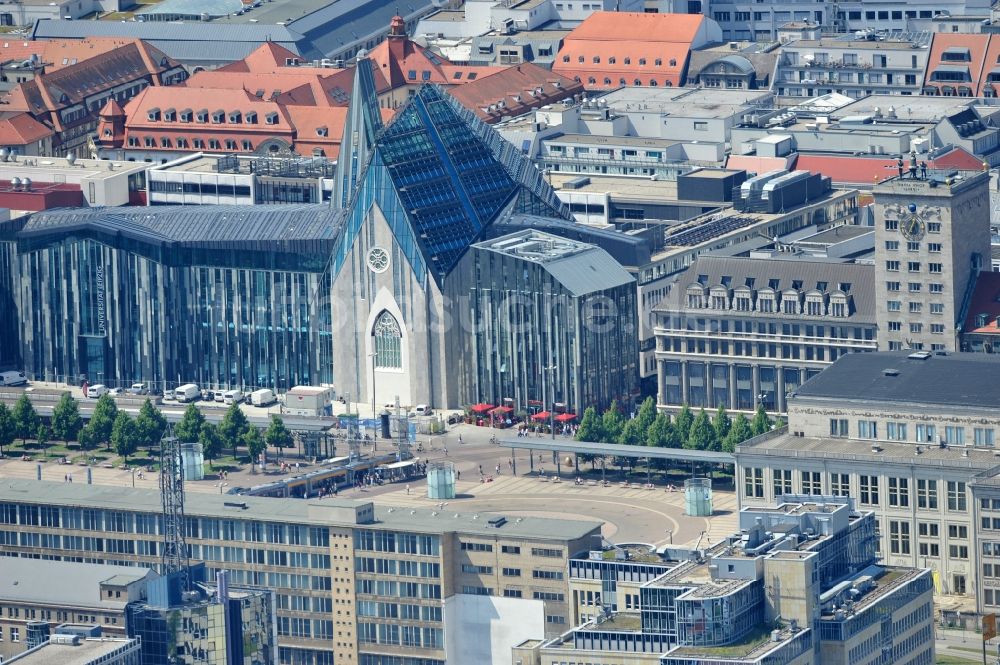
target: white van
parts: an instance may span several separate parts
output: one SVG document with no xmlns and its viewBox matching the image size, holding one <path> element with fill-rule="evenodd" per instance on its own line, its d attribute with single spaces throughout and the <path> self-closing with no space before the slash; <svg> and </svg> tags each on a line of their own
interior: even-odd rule
<svg viewBox="0 0 1000 665">
<path fill-rule="evenodd" d="M 185 384 L 175 389 L 174 393 L 176 401 L 181 402 L 189 402 L 197 400 L 200 396 L 200 390 L 196 384 Z"/>
<path fill-rule="evenodd" d="M 223 403 L 225 401 L 224 397 L 227 391 L 218 390 L 214 392 L 213 397 L 215 402 L 219 403 Z"/>
<path fill-rule="evenodd" d="M 239 390 L 232 390 L 221 393 L 223 402 L 227 405 L 237 404 L 243 401 L 244 399 L 243 393 Z"/>
<path fill-rule="evenodd" d="M 418 404 L 415 409 L 415 416 L 425 416 L 430 415 L 433 411 L 429 405 L 425 404 Z"/>
<path fill-rule="evenodd" d="M 99 398 L 108 393 L 109 391 L 107 387 L 103 384 L 97 384 L 88 386 L 86 396 L 88 398 Z"/>
<path fill-rule="evenodd" d="M 251 393 L 250 394 L 250 401 L 253 406 L 267 406 L 277 401 L 276 397 L 273 391 L 269 389 L 260 389 Z"/>
<path fill-rule="evenodd" d="M 5 372 L 0 372 L 0 386 L 13 386 L 22 385 L 27 383 L 27 379 L 24 372 L 16 371 L 7 371 Z"/>
</svg>

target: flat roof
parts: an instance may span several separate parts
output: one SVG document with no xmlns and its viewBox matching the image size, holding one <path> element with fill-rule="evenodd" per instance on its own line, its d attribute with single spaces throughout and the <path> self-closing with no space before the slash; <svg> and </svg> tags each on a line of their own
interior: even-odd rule
<svg viewBox="0 0 1000 665">
<path fill-rule="evenodd" d="M 110 638 L 88 638 L 75 645 L 46 643 L 30 651 L 14 657 L 5 662 L 20 665 L 51 665 L 55 663 L 62 665 L 90 665 L 103 657 L 110 656 L 119 649 L 136 641 L 131 638 Z"/>
<path fill-rule="evenodd" d="M 614 145 L 645 147 L 653 147 L 666 148 L 681 142 L 669 139 L 617 136 L 605 136 L 589 134 L 563 134 L 544 139 L 545 142 L 605 145 Z"/>
<path fill-rule="evenodd" d="M 748 455 L 762 455 L 795 459 L 798 463 L 805 459 L 830 460 L 870 463 L 885 465 L 927 466 L 977 471 L 989 471 L 1000 466 L 1000 458 L 995 455 L 993 449 L 957 447 L 942 448 L 937 445 L 919 445 L 921 453 L 917 454 L 918 445 L 913 443 L 877 441 L 878 451 L 873 453 L 873 441 L 822 437 L 801 437 L 789 435 L 786 430 L 779 430 L 752 439 L 737 446 L 735 456 Z"/>
<path fill-rule="evenodd" d="M 384 505 L 374 507 L 375 521 L 359 524 L 351 519 L 357 510 L 372 503 L 341 498 L 326 498 L 318 500 L 221 495 L 190 491 L 185 498 L 185 511 L 188 516 L 284 522 L 313 526 L 376 529 L 438 534 L 452 532 L 482 536 L 551 540 L 571 540 L 585 537 L 601 527 L 602 522 L 586 519 L 576 520 L 529 517 L 510 519 L 500 528 L 489 527 L 488 521 L 497 514 L 467 512 L 455 507 L 447 510 L 406 509 Z M 0 483 L 0 501 L 43 503 L 51 506 L 88 507 L 159 514 L 161 507 L 159 493 L 154 490 L 18 479 L 2 479 Z"/>
<path fill-rule="evenodd" d="M 709 89 L 701 88 L 679 88 L 623 87 L 607 93 L 601 99 L 607 101 L 608 106 L 620 112 L 646 112 L 710 119 L 727 118 L 739 112 L 748 106 L 760 105 L 774 98 L 769 91 Z"/>
<path fill-rule="evenodd" d="M 973 105 L 974 99 L 970 98 L 939 96 L 928 96 L 870 95 L 832 111 L 831 116 L 839 119 L 846 116 L 873 115 L 876 107 L 885 112 L 892 106 L 899 120 L 924 121 L 935 123 L 945 117 L 959 112 Z"/>
<path fill-rule="evenodd" d="M 871 234 L 874 234 L 874 227 L 849 224 L 842 224 L 811 235 L 795 240 L 793 244 L 833 244 L 844 241 Z"/>
<path fill-rule="evenodd" d="M 0 601 L 48 604 L 117 610 L 123 610 L 128 599 L 109 599 L 102 597 L 99 587 L 104 582 L 120 587 L 142 579 L 152 572 L 150 568 L 18 558 L 4 558 L 0 578 Z"/>
<path fill-rule="evenodd" d="M 0 161 L 0 179 L 8 179 L 13 176 L 27 177 L 40 182 L 53 181 L 53 176 L 58 174 L 65 179 L 68 175 L 72 175 L 72 183 L 84 178 L 99 179 L 113 177 L 126 173 L 131 173 L 148 169 L 150 164 L 142 162 L 84 159 L 76 159 L 72 163 L 67 158 L 53 157 L 25 157 L 19 156 L 16 161 Z"/>
<path fill-rule="evenodd" d="M 795 398 L 817 398 L 827 400 L 846 400 L 868 404 L 889 402 L 911 405 L 935 405 L 996 410 L 1000 405 L 1000 383 L 997 378 L 1000 367 L 1000 358 L 990 354 L 973 354 L 955 353 L 946 355 L 901 351 L 843 355 L 832 365 L 800 386 L 794 393 Z"/>
</svg>

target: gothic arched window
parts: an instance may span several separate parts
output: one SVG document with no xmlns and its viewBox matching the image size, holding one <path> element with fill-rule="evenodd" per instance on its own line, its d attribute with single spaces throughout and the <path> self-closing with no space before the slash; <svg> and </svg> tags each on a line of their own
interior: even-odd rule
<svg viewBox="0 0 1000 665">
<path fill-rule="evenodd" d="M 401 332 L 398 322 L 389 312 L 383 311 L 377 318 L 373 327 L 375 362 L 375 368 L 402 369 L 401 341 Z"/>
</svg>

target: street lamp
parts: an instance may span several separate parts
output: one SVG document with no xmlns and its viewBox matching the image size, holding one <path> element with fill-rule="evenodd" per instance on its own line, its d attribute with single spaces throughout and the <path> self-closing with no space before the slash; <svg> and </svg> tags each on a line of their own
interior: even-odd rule
<svg viewBox="0 0 1000 665">
<path fill-rule="evenodd" d="M 372 352 L 367 355 L 371 358 L 372 374 L 372 400 L 373 416 L 372 420 L 373 424 L 373 454 L 377 449 L 377 445 L 378 427 L 376 421 L 377 418 L 376 405 L 375 372 L 377 352 Z"/>
</svg>

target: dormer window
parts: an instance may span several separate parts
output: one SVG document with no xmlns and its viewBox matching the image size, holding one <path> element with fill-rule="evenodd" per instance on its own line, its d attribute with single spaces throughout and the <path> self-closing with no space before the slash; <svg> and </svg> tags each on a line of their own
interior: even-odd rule
<svg viewBox="0 0 1000 665">
<path fill-rule="evenodd" d="M 278 122 L 278 113 L 274 112 L 268 112 L 265 117 L 265 121 L 267 125 L 276 125 Z"/>
<path fill-rule="evenodd" d="M 639 61 L 639 65 L 641 66 L 645 66 L 646 64 L 646 59 L 644 58 L 640 58 Z"/>
<path fill-rule="evenodd" d="M 160 118 L 160 110 L 154 107 L 148 111 L 147 116 L 149 121 L 158 121 Z"/>
<path fill-rule="evenodd" d="M 656 58 L 654 62 L 655 66 L 658 66 L 656 67 L 662 66 L 662 59 L 660 58 Z"/>
<path fill-rule="evenodd" d="M 677 66 L 677 62 L 676 59 L 670 59 L 669 61 L 669 65 L 670 67 L 674 67 Z"/>
<path fill-rule="evenodd" d="M 209 139 L 209 148 L 214 150 L 218 150 L 220 148 L 220 144 L 218 140 L 216 139 Z"/>
<path fill-rule="evenodd" d="M 228 117 L 231 124 L 239 124 L 241 121 L 242 115 L 239 111 L 235 111 L 230 113 Z"/>
<path fill-rule="evenodd" d="M 630 57 L 625 57 L 624 60 L 624 64 L 626 65 L 630 65 L 631 63 L 631 61 Z"/>
<path fill-rule="evenodd" d="M 224 111 L 219 110 L 212 113 L 212 124 L 223 124 L 225 121 L 225 115 Z"/>
<path fill-rule="evenodd" d="M 232 151 L 236 150 L 237 146 L 236 141 L 232 139 L 227 139 L 226 142 L 226 149 Z"/>
<path fill-rule="evenodd" d="M 254 111 L 249 111 L 244 115 L 245 124 L 252 124 L 254 125 L 258 123 L 257 113 Z"/>
<path fill-rule="evenodd" d="M 208 112 L 205 108 L 196 113 L 196 121 L 199 123 L 208 123 Z"/>
<path fill-rule="evenodd" d="M 176 121 L 177 115 L 175 109 L 171 108 L 163 111 L 163 117 L 164 121 L 172 122 Z"/>
<path fill-rule="evenodd" d="M 327 137 L 328 135 L 328 129 L 326 126 L 316 127 L 316 132 L 317 136 L 322 137 Z"/>
<path fill-rule="evenodd" d="M 600 56 L 594 56 L 593 59 L 593 63 L 596 64 L 600 64 L 601 60 Z"/>
<path fill-rule="evenodd" d="M 191 122 L 192 117 L 192 113 L 191 109 L 184 109 L 179 113 L 180 122 L 187 123 Z"/>
<path fill-rule="evenodd" d="M 616 57 L 614 56 L 610 56 L 608 59 L 608 64 L 616 64 Z"/>
</svg>

